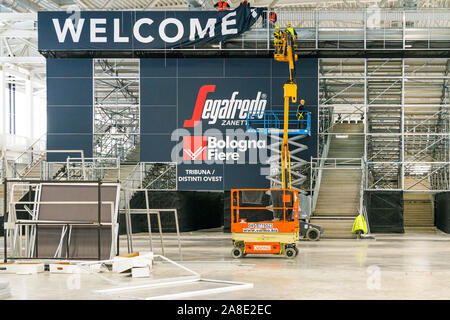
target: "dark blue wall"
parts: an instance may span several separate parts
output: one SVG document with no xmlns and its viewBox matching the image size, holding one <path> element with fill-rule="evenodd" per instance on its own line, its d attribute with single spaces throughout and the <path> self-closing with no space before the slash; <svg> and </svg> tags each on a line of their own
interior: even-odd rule
<svg viewBox="0 0 450 320">
<path fill-rule="evenodd" d="M 47 149 L 52 150 L 62 149 L 65 150 L 84 150 L 84 157 L 92 157 L 93 123 L 93 119 L 92 108 L 93 104 L 92 81 L 92 59 L 47 59 Z M 80 157 L 80 153 L 48 153 L 48 161 L 65 161 L 67 156 L 74 157 Z"/>
<path fill-rule="evenodd" d="M 258 91 L 268 95 L 268 105 L 266 110 L 283 110 L 284 98 L 283 85 L 289 77 L 288 64 L 277 62 L 272 59 L 191 59 L 141 59 L 141 161 L 157 162 L 162 161 L 171 161 L 171 149 L 182 140 L 171 141 L 171 133 L 177 128 L 182 128 L 185 120 L 191 119 L 199 89 L 204 85 L 216 85 L 215 92 L 207 94 L 208 99 L 226 99 L 231 97 L 233 91 L 239 91 L 239 97 L 254 99 Z M 223 180 L 214 182 L 178 182 L 178 188 L 182 190 L 228 190 L 232 188 L 261 188 L 269 186 L 267 179 L 260 174 L 261 165 L 217 164 L 212 165 L 198 164 L 179 164 L 178 169 L 178 177 L 182 176 L 185 169 L 215 169 L 216 175 L 223 176 Z M 312 136 L 300 141 L 308 146 L 308 150 L 302 152 L 301 157 L 307 160 L 317 155 L 317 108 L 318 102 L 317 59 L 302 59 L 297 62 L 297 72 L 298 96 L 306 101 L 306 109 L 312 112 Z M 203 129 L 216 128 L 224 132 L 225 128 L 218 123 L 210 125 L 203 121 Z M 291 110 L 297 110 L 297 104 L 291 104 Z M 192 135 L 196 135 L 192 128 L 186 128 Z"/>
<path fill-rule="evenodd" d="M 207 99 L 229 99 L 234 91 L 239 91 L 239 98 L 254 99 L 258 91 L 266 95 L 268 102 L 266 109 L 283 110 L 283 86 L 289 75 L 287 63 L 280 63 L 270 59 L 141 59 L 140 99 L 141 133 L 140 160 L 146 162 L 164 162 L 171 161 L 171 150 L 182 141 L 182 136 L 176 141 L 171 141 L 171 133 L 178 128 L 186 129 L 190 135 L 194 135 L 194 128 L 183 128 L 184 121 L 191 118 L 200 87 L 207 84 L 216 85 L 216 90 L 208 94 Z M 47 93 L 48 149 L 83 149 L 86 157 L 92 157 L 93 125 L 92 59 L 47 59 Z M 178 169 L 179 177 L 185 169 L 206 169 L 215 170 L 215 175 L 224 177 L 221 181 L 209 182 L 178 182 L 179 190 L 228 190 L 232 188 L 258 188 L 268 187 L 268 181 L 260 172 L 261 165 L 237 164 L 179 164 Z M 297 71 L 298 97 L 306 100 L 306 109 L 312 113 L 312 136 L 300 141 L 308 146 L 308 150 L 302 152 L 301 157 L 306 160 L 317 155 L 317 108 L 318 102 L 317 59 L 302 59 L 297 62 Z M 65 161 L 69 154 L 49 154 L 48 161 Z M 209 125 L 203 120 L 203 130 L 211 128 L 226 129 L 218 123 Z M 296 110 L 298 104 L 291 104 L 291 110 Z M 70 157 L 79 157 L 79 154 L 72 153 Z M 228 127 L 234 129 L 240 126 Z"/>
</svg>

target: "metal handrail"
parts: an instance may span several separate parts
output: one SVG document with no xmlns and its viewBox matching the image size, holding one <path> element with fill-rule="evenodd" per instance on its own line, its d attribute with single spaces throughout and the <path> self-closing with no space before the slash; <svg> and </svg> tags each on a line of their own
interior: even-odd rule
<svg viewBox="0 0 450 320">
<path fill-rule="evenodd" d="M 337 166 L 354 166 L 352 167 L 359 166 L 363 167 L 362 166 L 363 161 L 362 158 L 326 158 L 320 157 L 322 158 L 312 158 L 311 161 L 320 162 L 320 166 L 319 166 L 313 169 L 334 169 L 339 167 Z M 327 166 L 327 161 L 331 161 L 331 164 Z M 355 169 L 357 168 L 353 168 L 351 169 Z"/>
<path fill-rule="evenodd" d="M 369 220 L 365 204 L 364 197 L 364 189 L 366 177 L 366 172 L 365 170 L 366 166 L 364 158 L 361 158 L 361 168 L 362 172 L 360 188 L 360 204 L 359 213 L 362 214 L 366 222 L 367 228 L 367 234 L 370 234 L 370 231 Z"/>
<path fill-rule="evenodd" d="M 84 150 L 27 150 L 16 150 L 8 148 L 4 148 L 6 149 L 3 149 L 6 160 L 6 153 L 9 151 L 15 152 L 32 153 L 40 153 L 44 154 L 53 153 L 78 153 L 81 155 L 82 167 L 82 173 L 85 180 L 86 178 L 86 174 L 84 156 Z M 18 171 L 14 170 L 14 176 L 11 178 L 16 178 L 17 176 L 17 172 Z M 7 170 L 9 165 L 7 161 L 4 162 L 6 166 L 5 170 Z"/>
<path fill-rule="evenodd" d="M 14 161 L 15 162 L 20 158 L 25 155 L 29 153 L 28 151 L 33 150 L 33 147 L 37 145 L 40 142 L 45 141 L 47 140 L 42 138 L 46 138 L 47 134 L 48 133 L 44 133 L 30 145 L 27 147 L 26 151 L 25 151 L 18 156 Z M 45 150 L 45 145 L 44 148 Z"/>
</svg>

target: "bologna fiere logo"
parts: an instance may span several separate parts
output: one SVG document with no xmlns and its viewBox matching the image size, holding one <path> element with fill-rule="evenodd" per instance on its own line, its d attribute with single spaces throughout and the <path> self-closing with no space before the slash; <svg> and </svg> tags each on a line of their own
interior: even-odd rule
<svg viewBox="0 0 450 320">
<path fill-rule="evenodd" d="M 224 126 L 241 126 L 246 124 L 246 119 L 249 114 L 253 117 L 262 119 L 267 105 L 267 95 L 258 91 L 255 98 L 251 99 L 247 99 L 239 97 L 239 91 L 234 91 L 231 96 L 223 99 L 207 99 L 208 93 L 214 93 L 217 85 L 204 85 L 199 89 L 192 117 L 190 120 L 185 120 L 183 127 L 195 127 L 203 120 L 207 120 L 209 125 L 218 123 Z"/>
<path fill-rule="evenodd" d="M 240 139 L 242 140 L 232 139 L 227 136 L 224 140 L 213 136 L 183 136 L 183 160 L 187 160 L 191 161 L 196 160 L 216 160 L 220 161 L 229 160 L 239 160 L 240 155 L 239 152 L 244 152 L 250 149 L 255 149 L 266 148 L 266 140 L 252 140 Z"/>
<path fill-rule="evenodd" d="M 206 154 L 207 144 L 206 137 L 202 136 L 183 136 L 183 160 L 206 160 Z"/>
</svg>

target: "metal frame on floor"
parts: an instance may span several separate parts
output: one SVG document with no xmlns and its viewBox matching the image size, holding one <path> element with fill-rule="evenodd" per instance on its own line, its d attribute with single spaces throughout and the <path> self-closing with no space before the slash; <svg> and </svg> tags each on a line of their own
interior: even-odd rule
<svg viewBox="0 0 450 320">
<path fill-rule="evenodd" d="M 28 225 L 32 226 L 43 225 L 57 225 L 63 227 L 62 236 L 64 232 L 64 227 L 69 228 L 74 225 L 91 226 L 97 228 L 98 254 L 97 260 L 101 260 L 101 227 L 105 225 L 110 225 L 112 229 L 111 256 L 118 250 L 118 246 L 116 242 L 118 238 L 118 229 L 117 222 L 118 216 L 114 215 L 118 208 L 118 202 L 114 206 L 114 202 L 101 200 L 101 185 L 111 185 L 100 180 L 94 181 L 56 181 L 24 179 L 25 180 L 12 180 L 4 179 L 3 183 L 4 191 L 4 217 L 6 224 L 13 223 L 16 231 L 21 230 L 20 225 Z M 20 184 L 24 185 L 29 184 L 37 186 L 42 184 L 89 185 L 97 184 L 98 196 L 98 201 L 72 202 L 43 202 L 35 200 L 22 202 L 18 201 L 8 201 L 8 183 Z M 97 204 L 98 212 L 97 221 L 89 223 L 82 221 L 52 221 L 22 220 L 10 221 L 10 215 L 7 210 L 10 205 L 23 204 L 50 204 L 62 204 L 60 203 L 75 204 Z M 8 256 L 8 238 L 13 238 L 15 239 L 20 232 L 12 234 L 10 228 L 5 228 L 4 245 L 4 262 L 6 263 L 9 259 L 13 260 L 22 259 L 49 260 L 62 259 L 72 259 L 67 255 L 64 257 L 42 258 L 29 256 L 27 257 L 20 257 Z M 112 223 L 101 223 L 101 206 L 104 204 L 111 205 Z M 30 240 L 34 241 L 29 248 L 35 248 L 36 256 L 38 252 L 37 227 L 34 233 L 30 233 L 32 236 Z M 117 184 L 117 199 L 119 199 L 120 185 Z M 67 244 L 67 252 L 69 252 L 70 240 Z M 96 259 L 94 258 L 82 258 L 78 257 L 75 259 Z M 10 245 L 12 250 L 15 250 L 14 246 Z M 34 254 L 33 249 L 28 252 Z"/>
<path fill-rule="evenodd" d="M 153 190 L 137 188 L 122 188 L 125 194 L 125 209 L 118 211 L 125 213 L 126 219 L 127 241 L 128 249 L 128 253 L 133 252 L 133 238 L 132 231 L 131 214 L 145 214 L 147 217 L 147 222 L 149 239 L 149 243 L 151 251 L 153 251 L 152 237 L 151 224 L 151 215 L 153 214 L 157 216 L 158 222 L 158 226 L 160 237 L 162 255 L 165 255 L 164 248 L 164 244 L 160 214 L 162 212 L 173 212 L 174 214 L 177 237 L 178 242 L 179 256 L 182 260 L 181 240 L 179 228 L 178 214 L 176 208 L 170 209 L 162 209 L 150 208 L 149 201 L 148 192 Z M 144 192 L 145 198 L 146 208 L 142 209 L 143 208 L 131 208 L 129 196 L 130 194 L 134 194 L 137 192 Z"/>
<path fill-rule="evenodd" d="M 109 283 L 119 285 L 119 287 L 113 288 L 94 290 L 93 293 L 123 298 L 142 300 L 161 300 L 176 299 L 211 294 L 228 292 L 253 288 L 253 283 L 248 283 L 232 281 L 210 279 L 202 278 L 200 274 L 184 266 L 161 255 L 155 255 L 154 258 L 159 258 L 173 265 L 190 273 L 192 275 L 155 280 L 139 284 L 140 285 L 125 286 L 121 283 L 107 278 L 107 277 L 91 272 L 87 269 L 84 269 L 88 272 L 100 277 Z M 169 286 L 182 285 L 196 283 L 217 283 L 227 285 L 219 288 L 197 290 L 193 291 L 187 291 L 176 293 L 156 296 L 152 296 L 143 298 L 131 295 L 122 294 L 123 291 L 146 289 L 159 288 Z M 79 266 L 85 266 L 91 263 L 83 263 Z M 112 262 L 112 260 L 106 261 L 106 260 L 102 263 Z"/>
</svg>

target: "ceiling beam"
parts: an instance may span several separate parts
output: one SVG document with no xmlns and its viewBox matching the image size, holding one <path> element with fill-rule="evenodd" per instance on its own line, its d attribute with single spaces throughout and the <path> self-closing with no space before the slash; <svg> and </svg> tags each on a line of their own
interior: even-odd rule
<svg viewBox="0 0 450 320">
<path fill-rule="evenodd" d="M 32 12 L 36 12 L 40 10 L 41 9 L 39 6 L 32 2 L 28 0 L 14 0 L 15 3 L 19 5 L 19 6 L 23 8 L 31 11 Z M 6 1 L 4 2 L 8 2 L 10 1 Z"/>
<path fill-rule="evenodd" d="M 22 22 L 27 21 L 36 21 L 37 19 L 37 13 L 8 13 L 2 12 L 4 13 L 0 13 L 0 22 L 9 21 L 13 21 L 18 22 L 18 21 Z"/>
<path fill-rule="evenodd" d="M 42 56 L 37 56 L 35 57 L 0 57 L 0 63 L 8 63 L 27 64 L 45 64 L 46 62 L 45 58 Z"/>
</svg>

